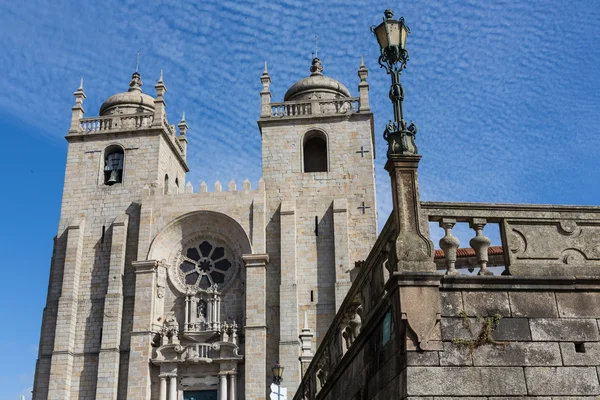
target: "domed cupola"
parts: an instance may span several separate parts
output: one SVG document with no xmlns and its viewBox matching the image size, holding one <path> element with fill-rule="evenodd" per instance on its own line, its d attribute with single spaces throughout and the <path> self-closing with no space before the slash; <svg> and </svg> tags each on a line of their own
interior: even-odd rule
<svg viewBox="0 0 600 400">
<path fill-rule="evenodd" d="M 330 99 L 349 97 L 351 96 L 349 91 L 343 84 L 336 80 L 322 74 L 323 68 L 319 58 L 314 58 L 310 70 L 312 75 L 297 82 L 289 88 L 284 97 L 284 101 L 319 99 L 325 100 Z"/>
<path fill-rule="evenodd" d="M 154 98 L 148 95 L 143 93 L 141 87 L 143 84 L 139 73 L 137 71 L 133 73 L 129 86 L 129 91 L 116 94 L 108 98 L 102 105 L 100 109 L 100 115 L 102 116 L 114 114 L 131 114 L 154 111 Z"/>
</svg>

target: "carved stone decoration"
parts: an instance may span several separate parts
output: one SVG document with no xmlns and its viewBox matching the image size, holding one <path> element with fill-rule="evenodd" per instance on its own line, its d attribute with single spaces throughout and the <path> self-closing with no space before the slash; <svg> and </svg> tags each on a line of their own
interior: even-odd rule
<svg viewBox="0 0 600 400">
<path fill-rule="evenodd" d="M 168 271 L 168 275 L 175 288 L 182 294 L 203 292 L 218 286 L 220 292 L 224 291 L 235 281 L 234 277 L 239 273 L 239 257 L 229 244 L 224 238 L 206 234 L 207 235 L 197 235 L 184 242 L 179 250 L 173 253 Z"/>
<path fill-rule="evenodd" d="M 567 275 L 588 276 L 600 276 L 600 223 L 596 220 L 579 220 L 541 219 L 532 217 L 520 219 L 507 219 L 503 225 L 507 233 L 509 251 L 508 270 L 512 275 L 531 276 L 563 276 Z"/>
<path fill-rule="evenodd" d="M 441 350 L 441 316 L 439 287 L 441 275 L 433 275 L 429 278 L 418 277 L 418 280 L 412 280 L 409 276 L 403 281 L 399 281 L 400 286 L 399 290 L 401 318 L 407 322 L 407 350 L 414 350 L 419 349 L 424 351 Z"/>
</svg>

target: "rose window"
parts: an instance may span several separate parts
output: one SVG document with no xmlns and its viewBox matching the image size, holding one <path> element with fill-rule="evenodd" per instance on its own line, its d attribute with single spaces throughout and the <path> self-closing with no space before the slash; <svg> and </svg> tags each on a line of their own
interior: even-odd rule
<svg viewBox="0 0 600 400">
<path fill-rule="evenodd" d="M 201 242 L 198 246 L 190 247 L 184 250 L 180 257 L 179 271 L 179 276 L 184 283 L 188 286 L 205 290 L 215 285 L 222 286 L 225 282 L 232 264 L 227 258 L 225 249 L 210 243 L 206 240 Z"/>
</svg>

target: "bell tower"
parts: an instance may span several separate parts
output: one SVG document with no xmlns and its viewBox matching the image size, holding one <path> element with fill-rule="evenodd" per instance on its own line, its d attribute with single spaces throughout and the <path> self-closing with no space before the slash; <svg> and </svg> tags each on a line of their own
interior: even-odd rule
<svg viewBox="0 0 600 400">
<path fill-rule="evenodd" d="M 145 190 L 178 193 L 184 192 L 185 173 L 189 171 L 186 163 L 187 125 L 183 119 L 179 125 L 179 135 L 167 119 L 164 96 L 166 89 L 161 73 L 156 86 L 156 99 L 143 92 L 141 76 L 137 70 L 132 76 L 128 91 L 113 95 L 104 102 L 97 117 L 84 117 L 83 101 L 86 97 L 82 81 L 76 92 L 70 127 L 67 135 L 68 147 L 61 215 L 52 258 L 49 289 L 43 321 L 33 394 L 34 399 L 70 399 L 73 391 L 80 398 L 111 399 L 125 397 L 127 388 L 119 386 L 120 377 L 127 376 L 128 364 L 129 335 L 133 318 L 134 274 L 130 263 L 137 259 L 141 198 Z M 82 384 L 83 380 L 94 382 L 98 384 Z"/>
<path fill-rule="evenodd" d="M 312 331 L 313 350 L 320 343 L 348 290 L 356 263 L 365 259 L 377 236 L 374 167 L 375 150 L 373 131 L 373 118 L 368 101 L 368 71 L 363 62 L 359 68 L 358 97 L 353 97 L 347 87 L 340 82 L 323 74 L 324 68 L 319 58 L 313 58 L 310 75 L 292 85 L 286 93 L 283 102 L 272 102 L 269 88 L 271 80 L 266 67 L 261 77 L 261 116 L 258 123 L 262 137 L 262 168 L 266 189 L 268 221 L 267 236 L 267 251 L 272 259 L 268 271 L 272 285 L 268 290 L 268 309 L 279 309 L 267 317 L 269 327 L 280 327 L 276 332 L 269 332 L 271 340 L 267 363 L 278 361 L 286 367 L 286 378 L 283 383 L 293 395 L 301 378 L 302 368 L 310 362 L 310 346 L 306 346 L 307 332 Z M 302 347 L 298 338 L 302 334 Z"/>
</svg>

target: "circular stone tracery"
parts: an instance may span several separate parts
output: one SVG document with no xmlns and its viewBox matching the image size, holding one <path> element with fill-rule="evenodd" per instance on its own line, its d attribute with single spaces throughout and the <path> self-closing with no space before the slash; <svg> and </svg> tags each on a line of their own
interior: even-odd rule
<svg viewBox="0 0 600 400">
<path fill-rule="evenodd" d="M 180 279 L 187 287 L 205 290 L 216 284 L 220 287 L 227 283 L 230 277 L 230 270 L 233 264 L 227 259 L 225 248 L 203 240 L 199 245 L 190 247 L 184 248 L 180 257 L 178 268 L 178 275 Z"/>
</svg>

